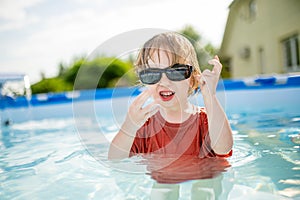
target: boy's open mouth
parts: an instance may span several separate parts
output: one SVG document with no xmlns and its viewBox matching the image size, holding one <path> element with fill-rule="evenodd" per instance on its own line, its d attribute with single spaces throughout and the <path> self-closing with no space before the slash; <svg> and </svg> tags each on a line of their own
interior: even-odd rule
<svg viewBox="0 0 300 200">
<path fill-rule="evenodd" d="M 160 91 L 159 94 L 160 96 L 163 101 L 167 101 L 171 100 L 174 96 L 175 92 L 171 91 Z"/>
</svg>

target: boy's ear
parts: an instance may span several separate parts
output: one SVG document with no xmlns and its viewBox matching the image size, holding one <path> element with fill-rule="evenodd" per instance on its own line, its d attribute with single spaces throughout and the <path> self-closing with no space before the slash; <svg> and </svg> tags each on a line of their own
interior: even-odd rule
<svg viewBox="0 0 300 200">
<path fill-rule="evenodd" d="M 197 83 L 197 81 L 194 75 L 193 74 L 190 78 L 189 86 L 190 86 L 189 90 L 189 94 L 192 94 L 195 89 L 195 87 Z"/>
<path fill-rule="evenodd" d="M 192 89 L 195 82 L 195 77 L 192 75 L 190 79 L 189 85 Z"/>
<path fill-rule="evenodd" d="M 198 73 L 192 72 L 190 80 L 190 87 L 195 88 L 197 88 L 199 84 L 197 76 L 199 76 Z"/>
</svg>

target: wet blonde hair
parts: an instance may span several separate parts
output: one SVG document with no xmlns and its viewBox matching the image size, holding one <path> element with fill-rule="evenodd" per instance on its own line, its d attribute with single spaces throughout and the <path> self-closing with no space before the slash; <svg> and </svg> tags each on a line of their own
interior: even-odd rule
<svg viewBox="0 0 300 200">
<path fill-rule="evenodd" d="M 194 48 L 191 43 L 187 38 L 180 34 L 175 32 L 169 32 L 165 33 L 162 33 L 155 36 L 146 42 L 140 51 L 137 58 L 135 65 L 136 71 L 138 72 L 143 69 L 149 68 L 149 61 L 154 60 L 155 52 L 160 59 L 160 53 L 164 53 L 167 55 L 170 65 L 171 66 L 177 63 L 184 64 L 192 65 L 194 69 L 190 78 L 190 84 L 191 86 L 188 92 L 189 95 L 195 93 L 198 89 L 199 82 L 197 80 L 196 75 L 200 75 L 201 73 L 198 62 L 196 53 Z"/>
</svg>

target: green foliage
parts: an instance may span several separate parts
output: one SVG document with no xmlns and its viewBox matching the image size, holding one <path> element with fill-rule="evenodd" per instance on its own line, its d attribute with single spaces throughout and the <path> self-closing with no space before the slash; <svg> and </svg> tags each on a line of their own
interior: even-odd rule
<svg viewBox="0 0 300 200">
<path fill-rule="evenodd" d="M 59 78 L 46 78 L 48 79 L 44 79 L 39 82 L 32 85 L 31 84 L 31 89 L 33 94 L 41 93 L 58 92 L 69 91 L 73 89 L 73 85 L 66 82 L 63 79 Z"/>
<path fill-rule="evenodd" d="M 88 61 L 81 57 L 79 58 L 75 58 L 70 66 L 64 66 L 61 62 L 59 65 L 59 72 L 57 77 L 48 79 L 44 78 L 39 82 L 33 85 L 32 86 L 32 94 L 40 93 L 53 92 L 58 92 L 72 90 L 73 88 L 77 90 L 84 89 L 106 88 L 108 87 L 131 86 L 137 82 L 137 78 L 134 72 L 132 63 L 128 62 L 112 57 L 98 57 L 92 60 Z"/>
<path fill-rule="evenodd" d="M 126 86 L 133 85 L 137 79 L 133 71 L 133 67 L 131 63 L 122 61 L 118 59 L 111 57 L 100 57 L 93 60 L 84 62 L 78 72 L 76 78 L 76 82 L 74 79 L 74 89 L 82 89 L 103 88 L 121 86 Z"/>
<path fill-rule="evenodd" d="M 184 27 L 180 32 L 182 34 L 189 37 L 187 37 L 189 40 L 193 45 L 195 48 L 197 41 L 198 43 L 201 39 L 201 38 L 200 34 L 190 25 L 188 25 Z"/>
<path fill-rule="evenodd" d="M 84 64 L 85 60 L 84 58 L 75 58 L 73 62 L 70 67 L 64 67 L 65 69 L 63 73 L 59 73 L 59 76 L 67 82 L 73 84 L 74 84 L 77 74 L 81 66 Z"/>
</svg>

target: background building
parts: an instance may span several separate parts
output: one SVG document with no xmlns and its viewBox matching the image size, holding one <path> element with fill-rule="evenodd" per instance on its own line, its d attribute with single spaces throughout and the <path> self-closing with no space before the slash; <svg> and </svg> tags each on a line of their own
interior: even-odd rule
<svg viewBox="0 0 300 200">
<path fill-rule="evenodd" d="M 222 43 L 219 54 L 224 65 L 228 67 L 233 78 L 247 76 L 252 76 L 258 74 L 287 73 L 300 71 L 299 56 L 300 13 L 300 0 L 234 0 L 229 7 L 229 13 Z"/>
</svg>

